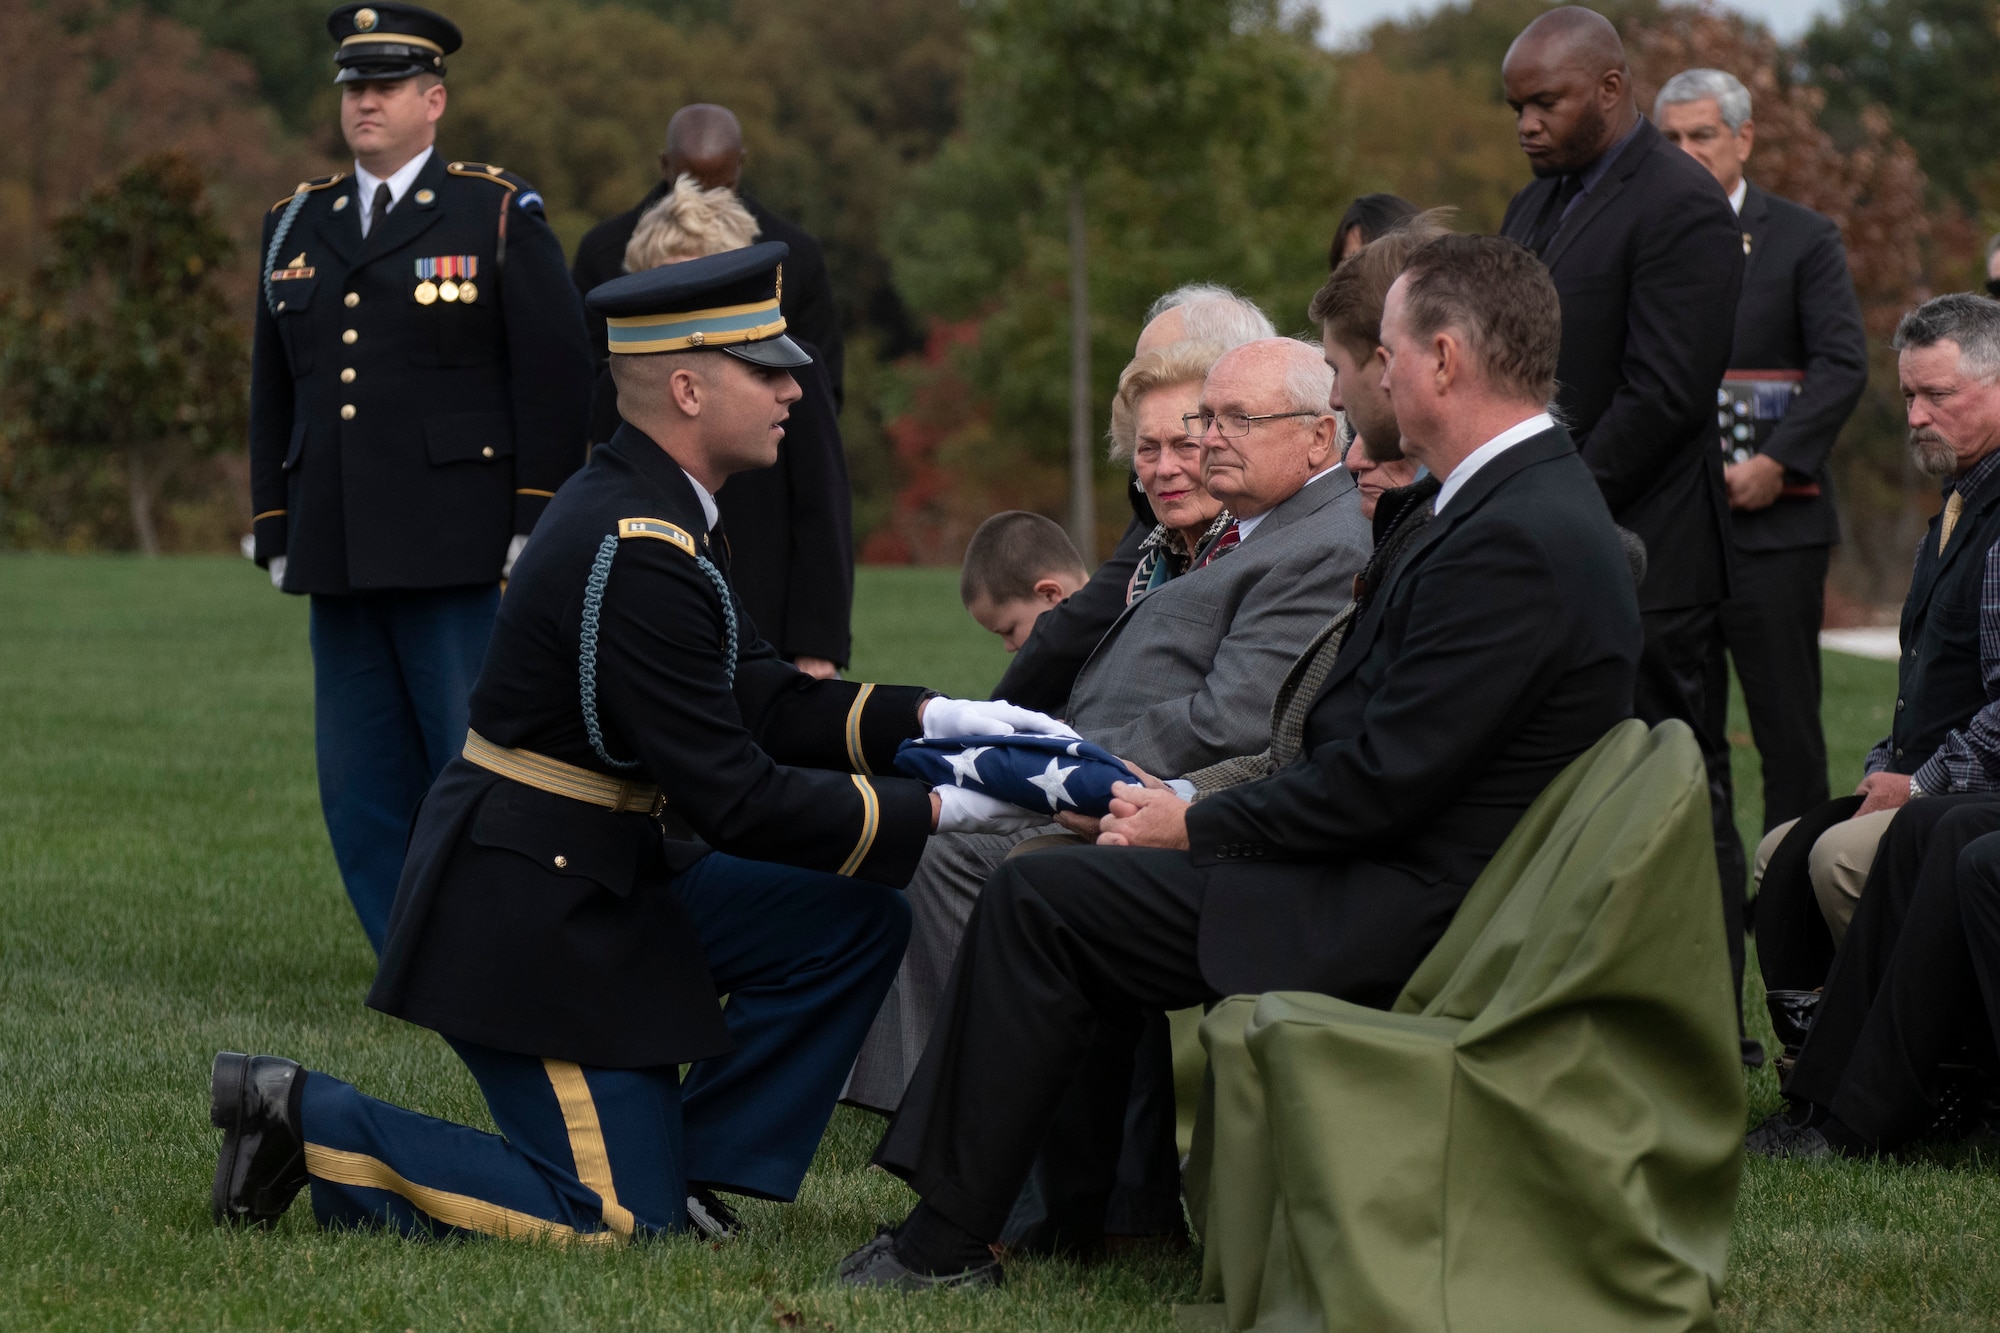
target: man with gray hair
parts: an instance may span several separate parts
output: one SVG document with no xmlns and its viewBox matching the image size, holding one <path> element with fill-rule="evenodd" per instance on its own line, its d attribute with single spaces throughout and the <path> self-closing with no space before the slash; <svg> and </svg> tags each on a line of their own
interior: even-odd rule
<svg viewBox="0 0 2000 1333">
<path fill-rule="evenodd" d="M 1721 637 L 1710 645 L 1703 693 L 1710 726 L 1719 733 L 1726 722 L 1729 657 L 1734 657 L 1763 771 L 1763 828 L 1768 831 L 1825 802 L 1828 796 L 1818 640 L 1831 547 L 1840 535 L 1827 459 L 1867 382 L 1866 336 L 1838 228 L 1828 217 L 1761 189 L 1743 175 L 1755 136 L 1750 93 L 1736 77 L 1722 70 L 1697 68 L 1674 75 L 1656 97 L 1655 118 L 1665 139 L 1688 153 L 1716 178 L 1739 216 L 1745 259 L 1731 355 L 1718 404 L 1734 550 L 1734 582 L 1720 610 Z"/>
<path fill-rule="evenodd" d="M 1041 711 L 1055 712 L 1064 708 L 1081 668 L 1125 608 L 1127 588 L 1142 555 L 1142 545 L 1159 523 L 1133 474 L 1127 493 L 1134 515 L 1117 547 L 1082 589 L 1040 617 L 995 688 L 993 696 Z M 1201 341 L 1227 349 L 1276 335 L 1271 321 L 1253 302 L 1218 284 L 1190 283 L 1162 295 L 1153 302 L 1134 351 L 1137 356 L 1183 341 Z"/>
<path fill-rule="evenodd" d="M 1769 858 L 1757 909 L 1759 957 L 1779 1038 L 1791 1049 L 1801 1045 L 1841 934 L 1855 911 L 1880 841 L 1899 811 L 1918 799 L 2000 790 L 2000 302 L 1970 293 L 1935 298 L 1904 317 L 1895 336 L 1912 460 L 1920 471 L 1943 480 L 1944 503 L 1921 541 L 1901 618 L 1898 687 L 1890 734 L 1871 750 L 1855 795 L 1827 803 L 1768 835 L 1758 855 Z"/>
</svg>

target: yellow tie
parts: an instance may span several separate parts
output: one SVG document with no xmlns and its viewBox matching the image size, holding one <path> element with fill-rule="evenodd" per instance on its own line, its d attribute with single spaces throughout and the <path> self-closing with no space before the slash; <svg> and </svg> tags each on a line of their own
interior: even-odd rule
<svg viewBox="0 0 2000 1333">
<path fill-rule="evenodd" d="M 1962 494 L 1954 490 L 1947 500 L 1943 510 L 1938 549 L 1940 557 L 1947 545 L 1952 532 L 1962 512 L 1964 505 Z"/>
</svg>

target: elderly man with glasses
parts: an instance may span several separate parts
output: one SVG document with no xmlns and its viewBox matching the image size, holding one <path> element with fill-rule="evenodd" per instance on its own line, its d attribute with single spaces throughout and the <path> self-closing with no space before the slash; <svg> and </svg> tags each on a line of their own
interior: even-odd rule
<svg viewBox="0 0 2000 1333">
<path fill-rule="evenodd" d="M 1064 715 L 1085 737 L 1153 773 L 1179 774 L 1266 748 L 1276 688 L 1293 661 L 1344 605 L 1373 548 L 1355 484 L 1339 464 L 1330 372 L 1316 347 L 1291 339 L 1267 337 L 1221 354 L 1201 381 L 1157 385 L 1129 406 L 1145 435 L 1165 402 L 1199 441 L 1202 482 L 1235 518 L 1194 553 L 1188 571 L 1133 599 L 1083 666 Z M 988 876 L 1019 842 L 1063 831 L 1051 824 L 1012 834 L 949 835 L 933 839 L 906 893 L 914 914 L 913 936 L 894 995 L 876 1024 L 847 1091 L 847 1099 L 888 1113 L 895 1109 L 926 1043 L 965 927 Z M 1091 1248 L 1105 1215 L 1104 1194 L 1073 1203 L 1047 1198 L 1049 1228 L 1064 1248 Z M 1129 1041 L 1094 1064 L 1107 1097 L 1122 1098 L 1132 1078 L 1134 1051 Z M 1154 1234 L 1153 1224 L 1112 1218 L 1113 1233 Z M 1175 1231 L 1181 1226 L 1172 1183 L 1163 1206 Z M 1169 1178 L 1174 1157 L 1169 1113 L 1166 1149 Z"/>
</svg>

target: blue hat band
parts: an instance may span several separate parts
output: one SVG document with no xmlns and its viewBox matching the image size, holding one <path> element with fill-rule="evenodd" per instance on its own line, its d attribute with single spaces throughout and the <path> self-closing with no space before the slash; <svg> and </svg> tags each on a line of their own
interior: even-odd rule
<svg viewBox="0 0 2000 1333">
<path fill-rule="evenodd" d="M 674 312 L 660 315 L 609 317 L 607 323 L 609 350 L 613 353 L 640 354 L 719 347 L 769 339 L 785 332 L 786 322 L 779 310 L 779 301 L 774 297 L 768 301 L 697 311 Z"/>
</svg>

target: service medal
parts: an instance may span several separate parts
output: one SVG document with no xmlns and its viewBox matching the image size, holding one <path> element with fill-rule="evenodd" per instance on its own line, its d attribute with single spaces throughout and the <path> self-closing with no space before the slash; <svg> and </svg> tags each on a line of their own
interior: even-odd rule
<svg viewBox="0 0 2000 1333">
<path fill-rule="evenodd" d="M 438 297 L 446 302 L 454 302 L 458 300 L 460 292 L 458 284 L 453 279 L 446 279 L 438 288 Z"/>
<path fill-rule="evenodd" d="M 461 304 L 470 304 L 476 301 L 478 294 L 478 290 L 475 283 L 469 279 L 459 284 L 458 291 L 458 299 Z"/>
<path fill-rule="evenodd" d="M 437 300 L 440 294 L 437 284 L 427 279 L 418 284 L 415 290 L 415 298 L 419 304 L 428 306 Z"/>
</svg>

